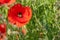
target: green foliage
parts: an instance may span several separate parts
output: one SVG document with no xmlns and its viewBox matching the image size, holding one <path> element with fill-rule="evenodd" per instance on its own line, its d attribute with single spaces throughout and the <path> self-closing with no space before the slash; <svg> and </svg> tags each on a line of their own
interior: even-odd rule
<svg viewBox="0 0 60 40">
<path fill-rule="evenodd" d="M 56 7 L 55 4 L 57 0 L 17 0 L 17 3 L 19 3 L 25 6 L 30 6 L 32 10 L 32 18 L 28 24 L 24 26 L 26 27 L 27 31 L 28 31 L 27 34 L 25 36 L 22 33 L 19 34 L 19 39 L 18 40 L 52 40 L 55 39 L 56 35 L 58 35 L 59 32 L 60 32 L 60 16 L 57 15 L 58 13 L 57 13 L 57 9 Z M 2 13 L 4 15 L 4 17 L 7 23 L 7 31 L 8 29 L 11 29 L 12 31 L 15 31 L 19 29 L 15 27 L 13 27 L 13 25 L 10 25 L 7 21 L 8 21 L 7 18 L 5 18 L 5 17 L 7 17 L 7 13 L 9 13 L 7 12 L 8 9 L 7 9 L 7 7 L 0 7 L 0 13 Z M 12 33 L 11 35 L 7 35 L 8 36 L 8 40 L 16 40 L 16 35 L 15 34 L 13 35 Z M 21 32 L 21 29 L 20 29 L 20 32 Z M 60 14 L 59 14 L 60 15 Z M 42 33 L 42 34 L 41 33 Z M 60 35 L 59 35 L 60 36 Z M 60 39 L 60 38 L 59 38 Z"/>
</svg>

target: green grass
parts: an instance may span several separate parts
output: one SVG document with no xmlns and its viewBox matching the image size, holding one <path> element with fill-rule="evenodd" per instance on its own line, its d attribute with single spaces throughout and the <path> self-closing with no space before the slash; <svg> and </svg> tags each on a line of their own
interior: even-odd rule
<svg viewBox="0 0 60 40">
<path fill-rule="evenodd" d="M 21 33 L 21 29 L 19 29 L 20 31 L 19 37 L 18 40 L 53 40 L 54 39 L 54 40 L 60 40 L 60 37 L 59 36 L 60 36 L 59 32 L 60 33 L 60 14 L 59 14 L 57 9 L 59 7 L 55 6 L 55 4 L 57 0 L 17 0 L 17 2 L 16 3 L 19 3 L 22 4 L 23 6 L 30 6 L 32 10 L 32 18 L 30 21 L 27 25 L 25 25 L 25 28 L 27 30 L 27 34 L 25 36 Z M 12 31 L 18 30 L 18 28 L 15 27 L 13 27 L 14 25 L 11 25 L 11 24 L 10 25 L 6 17 L 7 16 L 7 10 L 8 10 L 7 7 L 2 7 L 0 8 L 0 13 L 3 13 L 3 16 L 6 21 L 7 24 L 7 29 L 11 29 Z M 8 37 L 7 36 L 8 40 L 16 40 L 16 34 L 11 34 L 11 35 L 9 35 L 7 34 Z M 41 34 L 41 33 L 43 33 Z M 8 31 L 8 30 L 7 30 Z M 59 35 L 59 36 L 58 35 Z"/>
</svg>

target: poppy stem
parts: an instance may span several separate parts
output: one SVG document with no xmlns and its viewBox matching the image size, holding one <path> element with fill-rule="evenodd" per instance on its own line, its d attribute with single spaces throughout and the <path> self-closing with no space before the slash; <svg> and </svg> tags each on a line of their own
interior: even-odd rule
<svg viewBox="0 0 60 40">
<path fill-rule="evenodd" d="M 18 36 L 18 40 L 22 39 L 21 38 L 20 32 L 20 28 L 18 28 L 18 32 L 19 32 Z"/>
<path fill-rule="evenodd" d="M 21 31 L 22 31 L 22 28 L 18 28 L 19 35 L 18 33 L 19 40 L 24 40 L 24 37 Z"/>
</svg>

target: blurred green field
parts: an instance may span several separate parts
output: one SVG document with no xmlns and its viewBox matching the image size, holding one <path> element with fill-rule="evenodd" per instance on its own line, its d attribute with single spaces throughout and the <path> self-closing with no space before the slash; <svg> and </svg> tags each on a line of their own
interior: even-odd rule
<svg viewBox="0 0 60 40">
<path fill-rule="evenodd" d="M 9 36 L 7 32 L 7 35 L 8 40 L 55 40 L 60 40 L 60 3 L 58 3 L 60 0 L 56 1 L 58 0 L 17 0 L 16 3 L 19 3 L 23 5 L 24 6 L 30 6 L 32 10 L 33 14 L 32 12 L 32 18 L 28 24 L 23 27 L 26 29 L 27 33 L 26 35 L 23 35 L 21 31 L 23 29 L 19 29 L 15 27 L 12 27 L 16 25 L 13 25 L 9 24 L 9 23 L 6 17 L 7 17 L 7 15 L 8 11 L 7 13 L 8 8 L 5 6 L 6 7 L 2 6 L 4 7 L 0 7 L 0 13 L 4 13 L 2 14 L 5 21 L 6 21 L 7 27 L 7 31 L 10 29 L 11 31 L 15 31 L 20 30 L 20 33 L 19 34 L 10 34 Z M 20 36 L 19 37 L 18 39 L 16 37 L 16 35 Z"/>
</svg>

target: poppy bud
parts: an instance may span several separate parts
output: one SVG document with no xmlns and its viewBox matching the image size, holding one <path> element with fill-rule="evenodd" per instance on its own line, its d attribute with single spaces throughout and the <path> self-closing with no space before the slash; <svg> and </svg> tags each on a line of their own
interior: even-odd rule
<svg viewBox="0 0 60 40">
<path fill-rule="evenodd" d="M 23 29 L 22 32 L 25 36 L 26 34 L 27 33 L 25 29 Z"/>
</svg>

